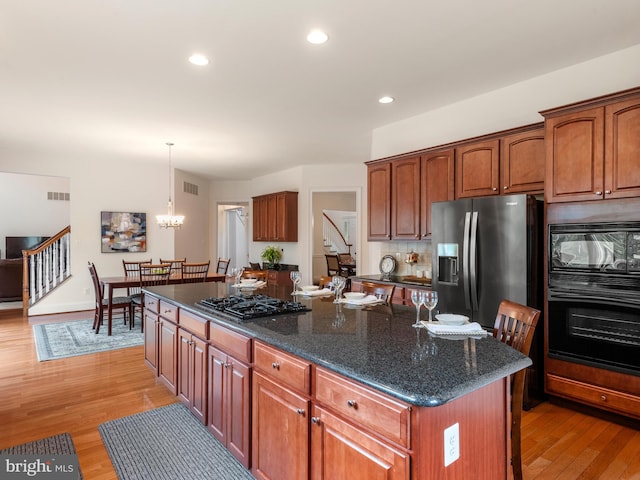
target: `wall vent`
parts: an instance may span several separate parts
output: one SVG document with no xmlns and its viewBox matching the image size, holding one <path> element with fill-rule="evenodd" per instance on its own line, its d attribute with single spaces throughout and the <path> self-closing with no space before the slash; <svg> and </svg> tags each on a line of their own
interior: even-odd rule
<svg viewBox="0 0 640 480">
<path fill-rule="evenodd" d="M 47 200 L 62 201 L 70 201 L 70 193 L 66 192 L 47 192 Z"/>
<path fill-rule="evenodd" d="M 183 192 L 187 193 L 198 196 L 198 185 L 194 184 L 184 181 L 183 184 Z"/>
</svg>

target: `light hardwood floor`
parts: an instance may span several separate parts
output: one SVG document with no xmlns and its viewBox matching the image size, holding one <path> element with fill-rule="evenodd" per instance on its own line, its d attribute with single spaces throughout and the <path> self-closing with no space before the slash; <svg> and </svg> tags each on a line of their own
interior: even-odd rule
<svg viewBox="0 0 640 480">
<path fill-rule="evenodd" d="M 3 312 L 0 316 L 0 449 L 66 431 L 72 434 L 85 480 L 115 479 L 115 474 L 97 429 L 98 425 L 106 421 L 175 402 L 176 398 L 157 382 L 143 361 L 143 346 L 46 362 L 37 362 L 31 324 L 19 315 Z M 640 479 L 640 431 L 550 403 L 546 402 L 523 414 L 523 448 L 524 476 L 525 480 L 588 479 L 616 480 L 621 479 Z"/>
</svg>

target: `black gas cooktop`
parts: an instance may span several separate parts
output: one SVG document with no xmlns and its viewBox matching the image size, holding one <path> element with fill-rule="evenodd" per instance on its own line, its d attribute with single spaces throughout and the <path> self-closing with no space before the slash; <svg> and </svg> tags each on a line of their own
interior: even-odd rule
<svg viewBox="0 0 640 480">
<path fill-rule="evenodd" d="M 256 318 L 310 311 L 308 307 L 299 302 L 282 300 L 264 295 L 232 295 L 228 297 L 217 298 L 213 297 L 200 300 L 197 304 L 216 313 L 223 313 L 236 319 L 245 320 Z"/>
</svg>

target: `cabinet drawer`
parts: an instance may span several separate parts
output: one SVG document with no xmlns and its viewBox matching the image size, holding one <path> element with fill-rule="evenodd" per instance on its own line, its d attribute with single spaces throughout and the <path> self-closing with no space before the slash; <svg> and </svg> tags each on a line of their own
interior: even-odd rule
<svg viewBox="0 0 640 480">
<path fill-rule="evenodd" d="M 310 393 L 310 383 L 311 367 L 310 363 L 292 355 L 258 342 L 254 342 L 254 364 L 255 368 L 260 369 L 272 379 L 305 393 Z"/>
<path fill-rule="evenodd" d="M 410 449 L 410 406 L 338 375 L 318 367 L 315 376 L 316 399 L 327 407 L 342 414 L 355 424 L 365 426 L 386 438 Z"/>
<path fill-rule="evenodd" d="M 144 294 L 144 305 L 147 310 L 154 313 L 158 313 L 159 309 L 159 299 L 148 294 Z"/>
<path fill-rule="evenodd" d="M 576 400 L 596 407 L 638 418 L 640 418 L 640 397 L 617 391 L 584 383 L 547 373 L 546 380 L 547 393 L 554 394 Z"/>
<path fill-rule="evenodd" d="M 241 334 L 235 332 L 215 322 L 211 321 L 209 324 L 209 342 L 222 350 L 236 359 L 247 363 L 251 363 L 251 339 Z"/>
<path fill-rule="evenodd" d="M 208 339 L 208 327 L 208 320 L 198 316 L 182 310 L 179 316 L 179 325 L 183 328 L 194 334 L 199 337 L 205 340 Z"/>
<path fill-rule="evenodd" d="M 160 316 L 172 322 L 177 323 L 178 319 L 178 307 L 170 303 L 160 300 L 159 305 L 159 310 Z"/>
</svg>

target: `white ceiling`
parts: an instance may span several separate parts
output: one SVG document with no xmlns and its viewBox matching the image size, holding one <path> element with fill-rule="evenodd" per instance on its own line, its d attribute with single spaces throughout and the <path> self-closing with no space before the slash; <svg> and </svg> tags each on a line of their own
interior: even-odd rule
<svg viewBox="0 0 640 480">
<path fill-rule="evenodd" d="M 220 179 L 247 179 L 296 165 L 316 163 L 362 162 L 369 159 L 372 129 L 445 105 L 640 43 L 640 0 L 116 0 L 0 0 L 0 148 L 16 152 L 32 146 L 53 152 L 86 152 L 86 158 L 111 156 L 166 165 L 168 152 L 165 142 L 174 141 L 173 166 L 204 176 Z M 306 43 L 306 33 L 315 27 L 325 30 L 331 38 L 321 46 Z M 195 67 L 186 60 L 194 51 L 207 55 L 212 62 L 206 67 Z M 398 100 L 390 105 L 377 104 L 378 97 L 389 94 Z"/>
</svg>

